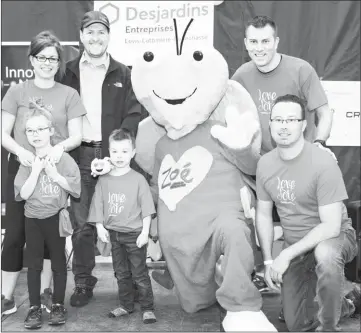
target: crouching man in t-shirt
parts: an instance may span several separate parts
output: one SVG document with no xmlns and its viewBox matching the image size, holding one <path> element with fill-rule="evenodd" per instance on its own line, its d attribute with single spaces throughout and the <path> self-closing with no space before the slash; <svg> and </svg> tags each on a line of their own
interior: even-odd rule
<svg viewBox="0 0 361 333">
<path fill-rule="evenodd" d="M 356 236 L 343 201 L 348 198 L 341 172 L 335 160 L 329 153 L 306 141 L 303 134 L 306 127 L 304 102 L 298 97 L 293 95 L 285 95 L 277 98 L 270 114 L 270 132 L 278 147 L 261 157 L 257 170 L 257 204 L 256 227 L 265 262 L 265 280 L 270 288 L 279 289 L 281 285 L 284 316 L 289 331 L 306 331 L 317 328 L 317 331 L 337 331 L 340 318 L 359 312 L 360 292 L 355 289 L 343 298 L 344 265 L 355 257 L 357 252 Z M 285 241 L 285 249 L 272 261 L 273 226 L 272 216 L 273 201 L 275 203 L 280 219 Z"/>
</svg>

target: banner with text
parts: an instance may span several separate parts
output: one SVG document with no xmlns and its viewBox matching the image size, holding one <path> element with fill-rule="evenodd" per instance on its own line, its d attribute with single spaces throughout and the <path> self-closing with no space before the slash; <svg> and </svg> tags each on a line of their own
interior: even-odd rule
<svg viewBox="0 0 361 333">
<path fill-rule="evenodd" d="M 214 14 L 214 2 L 209 1 L 109 1 L 94 1 L 94 10 L 100 10 L 107 15 L 111 24 L 111 37 L 108 50 L 113 57 L 126 65 L 131 66 L 136 58 L 148 51 L 163 51 L 167 48 L 176 52 L 176 33 L 173 19 L 176 19 L 178 44 L 180 45 L 185 30 L 191 19 L 194 19 L 190 26 L 184 39 L 184 47 L 192 47 L 202 45 L 213 46 Z"/>
<path fill-rule="evenodd" d="M 330 136 L 327 141 L 327 145 L 332 146 L 361 146 L 360 131 L 360 81 L 321 81 L 322 84 L 328 98 L 329 106 L 334 112 L 333 117 L 333 122 Z"/>
</svg>

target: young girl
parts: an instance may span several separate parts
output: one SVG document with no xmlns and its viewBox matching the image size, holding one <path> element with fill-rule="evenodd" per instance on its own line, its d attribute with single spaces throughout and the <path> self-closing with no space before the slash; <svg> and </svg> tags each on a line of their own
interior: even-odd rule
<svg viewBox="0 0 361 333">
<path fill-rule="evenodd" d="M 30 307 L 24 323 L 25 328 L 33 329 L 42 327 L 42 317 L 40 293 L 40 275 L 43 267 L 44 251 L 44 244 L 49 249 L 54 285 L 54 290 L 49 320 L 49 324 L 54 325 L 64 324 L 66 312 L 64 303 L 67 275 L 65 249 L 65 237 L 61 237 L 59 231 L 59 216 L 62 216 L 61 210 L 66 209 L 68 193 L 76 197 L 80 197 L 80 174 L 77 164 L 67 153 L 63 153 L 59 161 L 56 165 L 48 154 L 52 151 L 51 139 L 54 134 L 54 130 L 51 113 L 42 106 L 34 104 L 26 116 L 25 129 L 26 136 L 30 145 L 35 148 L 35 158 L 30 167 L 21 165 L 15 178 L 14 188 L 16 201 L 25 200 L 25 236 L 29 263 L 27 276 Z"/>
</svg>

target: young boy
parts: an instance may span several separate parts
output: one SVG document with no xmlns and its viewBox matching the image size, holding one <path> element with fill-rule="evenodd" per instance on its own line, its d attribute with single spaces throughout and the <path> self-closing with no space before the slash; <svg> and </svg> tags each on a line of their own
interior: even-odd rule
<svg viewBox="0 0 361 333">
<path fill-rule="evenodd" d="M 54 133 L 51 113 L 45 109 L 36 107 L 30 111 L 26 118 L 25 128 L 26 136 L 30 145 L 34 147 L 36 156 L 30 168 L 21 165 L 16 176 L 14 185 L 15 189 L 15 199 L 19 201 L 25 200 L 25 228 L 26 250 L 28 254 L 28 269 L 27 276 L 30 307 L 24 323 L 25 328 L 30 329 L 40 328 L 42 324 L 42 315 L 40 295 L 40 286 L 45 242 L 49 250 L 53 274 L 54 288 L 51 310 L 48 323 L 52 325 L 60 325 L 65 323 L 66 310 L 64 306 L 64 300 L 67 277 L 65 250 L 65 237 L 61 237 L 59 231 L 59 221 L 60 211 L 67 207 L 68 192 L 75 197 L 80 197 L 80 174 L 77 164 L 65 151 L 56 166 L 46 157 L 52 148 L 51 139 Z"/>
<path fill-rule="evenodd" d="M 134 311 L 134 290 L 132 280 L 134 280 L 139 293 L 139 301 L 143 315 L 143 322 L 147 324 L 157 322 L 154 313 L 154 301 L 151 283 L 146 263 L 147 249 L 151 217 L 156 212 L 149 186 L 145 179 L 142 175 L 130 168 L 130 163 L 135 154 L 135 141 L 130 132 L 124 129 L 117 129 L 112 132 L 109 138 L 110 161 L 113 167 L 109 173 L 99 177 L 92 200 L 88 219 L 88 223 L 96 223 L 97 233 L 101 241 L 111 243 L 113 267 L 117 278 L 120 307 L 110 312 L 108 317 L 114 317 L 126 315 Z"/>
</svg>

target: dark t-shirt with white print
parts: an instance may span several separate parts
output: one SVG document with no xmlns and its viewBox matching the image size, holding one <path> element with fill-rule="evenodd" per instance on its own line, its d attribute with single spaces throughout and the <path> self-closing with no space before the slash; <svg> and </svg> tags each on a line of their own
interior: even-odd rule
<svg viewBox="0 0 361 333">
<path fill-rule="evenodd" d="M 107 174 L 99 177 L 91 203 L 88 219 L 88 223 L 102 223 L 108 229 L 120 232 L 124 232 L 139 231 L 143 225 L 143 219 L 155 213 L 155 209 L 153 200 L 148 183 L 142 175 L 131 169 L 127 174 L 119 176 L 114 176 Z"/>
<path fill-rule="evenodd" d="M 68 192 L 61 187 L 57 183 L 52 181 L 46 174 L 45 170 L 41 170 L 36 186 L 32 194 L 25 203 L 25 217 L 32 218 L 44 219 L 54 215 L 61 209 L 67 207 Z M 67 181 L 72 190 L 71 195 L 77 198 L 80 196 L 81 189 L 80 180 L 80 172 L 78 166 L 72 157 L 68 154 L 64 152 L 56 167 L 60 175 L 62 175 Z M 29 177 L 31 172 L 31 167 L 27 167 L 20 165 L 14 184 L 15 192 L 15 201 L 23 201 L 20 195 L 21 188 Z"/>
</svg>

